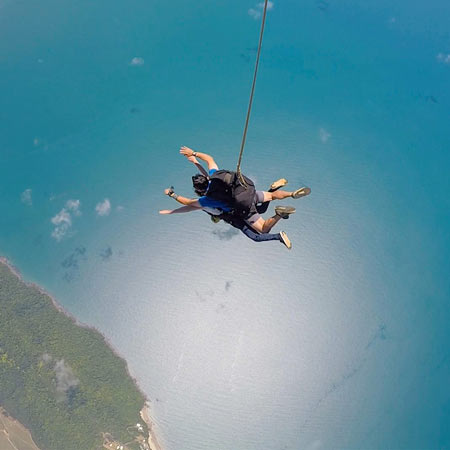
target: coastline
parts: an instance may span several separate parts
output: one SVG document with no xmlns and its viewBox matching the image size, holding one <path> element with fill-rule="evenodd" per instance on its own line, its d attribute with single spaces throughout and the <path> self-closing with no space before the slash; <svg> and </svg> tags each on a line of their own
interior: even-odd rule
<svg viewBox="0 0 450 450">
<path fill-rule="evenodd" d="M 147 402 L 142 409 L 140 413 L 143 421 L 145 422 L 148 428 L 149 432 L 148 443 L 151 450 L 162 450 L 162 449 L 157 439 L 154 428 L 154 423 L 152 420 L 150 412 L 150 406 L 148 402 Z"/>
<path fill-rule="evenodd" d="M 150 450 L 162 450 L 154 431 L 154 424 L 151 418 L 149 400 L 145 393 L 141 389 L 136 379 L 131 374 L 126 360 L 111 343 L 105 335 L 96 328 L 82 323 L 75 318 L 72 314 L 67 311 L 57 302 L 56 298 L 36 283 L 25 281 L 19 269 L 10 262 L 6 257 L 0 256 L 0 264 L 5 266 L 22 282 L 26 285 L 35 289 L 50 299 L 54 307 L 61 313 L 73 321 L 75 325 L 87 329 L 92 330 L 100 334 L 104 340 L 106 344 L 112 351 L 115 356 L 121 359 L 125 362 L 127 375 L 132 380 L 136 387 L 145 399 L 145 403 L 140 412 L 141 418 L 146 424 L 149 430 L 148 439 Z"/>
<path fill-rule="evenodd" d="M 101 334 L 99 330 L 94 327 L 89 326 L 80 322 L 70 313 L 63 308 L 57 301 L 54 296 L 47 291 L 43 288 L 35 283 L 26 281 L 18 268 L 11 263 L 6 257 L 0 256 L 0 264 L 2 264 L 9 268 L 10 271 L 22 282 L 28 286 L 33 288 L 37 290 L 42 294 L 50 298 L 54 307 L 60 312 L 68 317 L 78 326 L 89 329 L 95 330 Z M 108 341 L 108 344 L 119 357 L 120 356 Z M 102 335 L 106 341 L 106 337 Z"/>
</svg>

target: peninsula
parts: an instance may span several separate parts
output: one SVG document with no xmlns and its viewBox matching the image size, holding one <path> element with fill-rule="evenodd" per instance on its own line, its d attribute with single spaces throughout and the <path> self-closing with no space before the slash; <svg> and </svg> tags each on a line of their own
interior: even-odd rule
<svg viewBox="0 0 450 450">
<path fill-rule="evenodd" d="M 95 450 L 105 448 L 120 448 L 124 450 L 159 450 L 147 409 L 147 400 L 130 375 L 125 361 L 118 356 L 98 331 L 81 325 L 63 311 L 53 298 L 37 286 L 23 281 L 18 273 L 4 258 L 0 258 L 0 407 L 28 429 L 36 446 L 43 450 Z"/>
</svg>

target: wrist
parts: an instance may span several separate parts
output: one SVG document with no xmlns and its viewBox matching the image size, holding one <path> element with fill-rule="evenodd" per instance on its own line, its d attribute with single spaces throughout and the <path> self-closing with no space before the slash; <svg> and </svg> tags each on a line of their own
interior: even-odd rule
<svg viewBox="0 0 450 450">
<path fill-rule="evenodd" d="M 197 155 L 198 155 L 196 151 L 193 151 L 192 154 L 192 156 L 197 157 Z"/>
<path fill-rule="evenodd" d="M 178 199 L 179 195 L 173 192 L 170 196 L 172 198 L 176 200 Z"/>
</svg>

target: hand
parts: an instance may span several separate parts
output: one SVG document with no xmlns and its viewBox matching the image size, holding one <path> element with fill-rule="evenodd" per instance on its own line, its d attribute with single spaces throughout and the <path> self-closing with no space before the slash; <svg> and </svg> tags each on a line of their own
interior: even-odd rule
<svg viewBox="0 0 450 450">
<path fill-rule="evenodd" d="M 181 154 L 187 157 L 193 156 L 194 151 L 191 149 L 185 146 L 182 146 L 180 149 L 180 154 Z"/>
<path fill-rule="evenodd" d="M 165 196 L 166 195 L 170 195 L 169 196 L 174 193 L 174 189 L 172 185 L 170 188 L 166 188 L 164 191 Z"/>
<path fill-rule="evenodd" d="M 172 210 L 160 210 L 159 213 L 163 215 L 171 214 L 172 212 Z"/>
</svg>

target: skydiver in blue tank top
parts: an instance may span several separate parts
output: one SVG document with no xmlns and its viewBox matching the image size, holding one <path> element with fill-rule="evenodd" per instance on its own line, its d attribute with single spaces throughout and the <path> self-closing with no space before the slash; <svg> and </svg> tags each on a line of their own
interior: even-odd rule
<svg viewBox="0 0 450 450">
<path fill-rule="evenodd" d="M 189 198 L 178 195 L 171 188 L 164 190 L 166 194 L 184 206 L 173 210 L 161 210 L 160 214 L 168 214 L 183 213 L 198 210 L 202 210 L 211 215 L 211 219 L 217 223 L 222 219 L 234 227 L 239 229 L 248 237 L 257 242 L 276 240 L 281 242 L 289 249 L 293 246 L 284 231 L 274 234 L 269 232 L 280 219 L 288 219 L 289 215 L 295 212 L 295 208 L 287 206 L 279 206 L 275 208 L 275 215 L 265 221 L 260 214 L 267 210 L 270 201 L 288 198 L 299 198 L 310 194 L 310 188 L 304 187 L 292 192 L 278 190 L 288 183 L 285 179 L 278 180 L 272 184 L 268 191 L 256 191 L 255 198 L 256 213 L 247 218 L 235 217 L 229 204 L 207 196 L 210 177 L 218 170 L 218 166 L 211 156 L 182 146 L 179 153 L 184 156 L 197 167 L 200 173 L 192 177 L 194 190 L 200 198 Z M 199 159 L 205 162 L 209 168 L 207 172 L 198 160 Z"/>
</svg>

